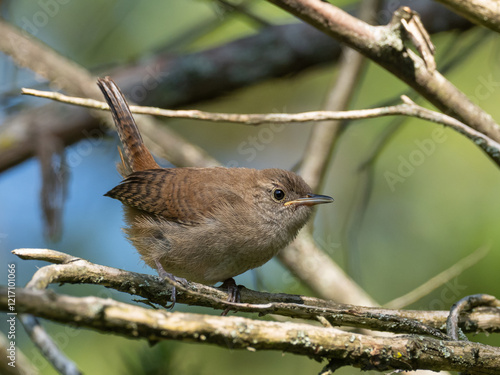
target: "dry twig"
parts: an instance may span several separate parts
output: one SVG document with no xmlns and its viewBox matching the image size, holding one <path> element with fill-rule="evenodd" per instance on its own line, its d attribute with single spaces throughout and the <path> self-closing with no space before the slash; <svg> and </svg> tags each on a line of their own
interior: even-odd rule
<svg viewBox="0 0 500 375">
<path fill-rule="evenodd" d="M 186 287 L 178 283 L 177 303 L 208 307 L 222 310 L 229 306 L 243 312 L 252 312 L 261 315 L 272 314 L 317 321 L 317 316 L 322 316 L 335 326 L 346 326 L 359 327 L 391 332 L 429 334 L 444 338 L 437 330 L 443 330 L 448 314 L 446 311 L 393 310 L 380 308 L 373 308 L 342 304 L 312 297 L 277 293 L 265 293 L 243 288 L 241 292 L 242 303 L 237 304 L 227 302 L 227 290 L 196 283 L 188 282 Z M 96 284 L 141 297 L 153 303 L 163 306 L 169 301 L 170 291 L 165 281 L 171 284 L 171 280 L 163 280 L 155 276 L 135 273 L 95 264 L 83 259 L 68 256 L 67 263 L 49 265 L 38 270 L 26 287 L 39 290 L 47 288 L 51 284 L 67 283 L 76 284 Z M 50 261 L 53 257 L 57 263 L 66 256 L 58 251 L 39 249 L 17 249 L 12 252 L 23 259 L 43 260 Z M 500 331 L 500 326 L 494 327 L 500 318 L 500 310 L 496 318 L 493 309 L 486 320 L 461 320 L 461 326 L 468 331 L 472 327 L 476 330 L 487 329 L 491 332 Z"/>
<path fill-rule="evenodd" d="M 500 32 L 500 11 L 498 0 L 437 0 L 444 4 L 455 12 L 460 14 L 474 23 L 487 27 L 496 32 Z"/>
<path fill-rule="evenodd" d="M 290 322 L 274 322 L 235 317 L 224 317 L 149 309 L 118 302 L 112 300 L 93 297 L 74 297 L 56 294 L 49 290 L 39 290 L 19 289 L 16 295 L 17 307 L 20 311 L 29 312 L 48 319 L 81 327 L 91 328 L 107 333 L 112 332 L 132 338 L 143 338 L 153 342 L 166 339 L 215 344 L 222 347 L 233 349 L 262 350 L 276 350 L 308 356 L 320 360 L 327 358 L 337 364 L 357 366 L 364 370 L 371 370 L 385 371 L 391 369 L 413 370 L 418 369 L 465 371 L 472 374 L 500 374 L 500 349 L 471 342 L 447 341 L 418 336 L 374 337 L 351 333 L 341 333 L 335 329 Z M 0 287 L 0 308 L 6 305 L 6 294 L 3 287 Z"/>
<path fill-rule="evenodd" d="M 292 24 L 271 26 L 252 36 L 240 39 L 219 47 L 173 58 L 170 54 L 160 54 L 145 60 L 141 59 L 136 65 L 116 68 L 111 75 L 117 78 L 122 91 L 134 97 L 137 90 L 143 89 L 145 76 L 153 81 L 144 99 L 144 104 L 171 108 L 218 96 L 265 79 L 288 76 L 313 66 L 336 61 L 340 54 L 340 47 L 338 42 L 306 24 Z M 31 125 L 43 128 L 46 133 L 55 134 L 67 145 L 95 135 L 102 137 L 107 127 L 102 126 L 86 111 L 76 108 L 62 110 L 60 106 L 48 106 L 8 118 L 0 131 L 0 142 L 5 146 L 0 148 L 0 171 L 5 170 L 33 156 L 34 150 L 29 131 Z M 32 38 L 22 39 L 20 30 L 0 22 L 1 34 L 5 37 L 0 39 L 0 50 L 41 75 L 54 68 L 49 65 L 39 63 L 52 61 L 39 54 Z M 411 4 L 421 14 L 431 33 L 454 30 L 466 30 L 472 26 L 469 22 L 430 0 L 422 0 Z M 193 165 L 200 160 L 195 152 L 182 153 L 181 144 L 174 139 L 168 146 L 175 152 L 170 160 L 175 166 Z M 287 60 L 273 58 L 277 46 Z M 391 1 L 385 3 L 384 14 L 390 14 Z M 258 71 L 253 70 L 256 58 L 260 63 Z M 213 69 L 202 69 L 207 62 Z M 72 91 L 66 91 L 73 95 L 80 95 Z M 46 53 L 55 53 L 47 49 Z M 178 86 L 179 81 L 185 84 Z M 439 22 L 431 21 L 439 18 Z M 17 49 L 12 47 L 23 46 Z"/>
<path fill-rule="evenodd" d="M 436 70 L 429 69 L 427 64 L 411 50 L 405 47 L 404 40 L 407 35 L 402 21 L 408 22 L 413 15 L 409 8 L 403 7 L 396 11 L 391 22 L 384 26 L 372 26 L 352 16 L 329 3 L 315 0 L 267 0 L 284 9 L 340 41 L 355 49 L 383 67 L 413 88 L 439 109 L 495 141 L 500 143 L 500 126 L 494 121 L 492 117 L 475 104 Z"/>
<path fill-rule="evenodd" d="M 336 329 L 314 326 L 310 324 L 286 322 L 273 322 L 234 317 L 223 317 L 156 310 L 94 297 L 79 298 L 56 294 L 50 290 L 43 290 L 51 283 L 94 283 L 148 298 L 151 302 L 163 304 L 167 299 L 164 282 L 157 277 L 124 271 L 98 265 L 54 251 L 35 249 L 20 249 L 13 252 L 24 259 L 35 259 L 54 260 L 57 264 L 44 267 L 37 271 L 26 289 L 16 289 L 16 310 L 56 321 L 118 334 L 133 338 L 145 338 L 151 341 L 168 339 L 211 343 L 234 349 L 263 350 L 279 350 L 308 356 L 320 360 L 326 358 L 332 361 L 329 366 L 350 365 L 365 369 L 386 370 L 390 369 L 409 370 L 421 369 L 465 371 L 472 373 L 500 373 L 500 352 L 498 348 L 469 342 L 450 341 L 438 330 L 418 321 L 428 313 L 446 319 L 447 312 L 415 312 L 393 311 L 344 305 L 302 296 L 261 293 L 246 290 L 242 290 L 242 298 L 258 300 L 258 304 L 231 304 L 243 311 L 257 312 L 261 314 L 272 313 L 323 321 L 325 325 L 353 325 L 402 332 L 417 332 L 422 334 L 438 336 L 440 340 L 421 336 L 374 337 L 357 334 L 340 332 Z M 221 308 L 226 305 L 224 292 L 200 284 L 191 283 L 178 294 L 178 301 Z M 0 310 L 8 309 L 7 292 L 0 287 Z M 465 329 L 471 325 L 464 324 Z"/>
<path fill-rule="evenodd" d="M 393 106 L 368 109 L 345 111 L 316 111 L 291 114 L 285 113 L 249 114 L 214 113 L 196 110 L 173 110 L 150 107 L 130 106 L 132 112 L 138 114 L 145 114 L 173 118 L 185 118 L 217 122 L 230 122 L 248 125 L 258 125 L 264 123 L 288 123 L 353 119 L 365 119 L 378 117 L 399 115 L 419 118 L 447 126 L 462 134 L 471 140 L 500 165 L 500 144 L 494 140 L 450 116 L 427 109 L 418 105 L 406 96 L 402 96 L 403 103 Z M 109 110 L 109 106 L 103 102 L 91 99 L 71 97 L 57 92 L 49 92 L 23 88 L 22 93 L 35 96 L 49 98 L 53 100 L 86 107 L 104 110 Z"/>
</svg>

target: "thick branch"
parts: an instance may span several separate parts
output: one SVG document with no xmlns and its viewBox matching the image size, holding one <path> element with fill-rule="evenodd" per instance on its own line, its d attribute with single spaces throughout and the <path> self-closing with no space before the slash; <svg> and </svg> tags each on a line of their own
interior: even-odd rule
<svg viewBox="0 0 500 375">
<path fill-rule="evenodd" d="M 360 327 L 392 332 L 430 334 L 440 337 L 438 330 L 443 330 L 449 312 L 439 311 L 395 310 L 340 304 L 331 301 L 305 296 L 256 292 L 245 288 L 241 289 L 241 299 L 246 303 L 232 304 L 227 302 L 227 290 L 215 288 L 201 284 L 188 282 L 187 287 L 177 284 L 177 302 L 223 310 L 228 306 L 234 307 L 235 310 L 263 314 L 273 314 L 302 319 L 317 320 L 317 316 L 324 316 L 332 325 Z M 27 288 L 44 289 L 49 285 L 62 283 L 102 285 L 123 292 L 142 297 L 153 303 L 164 306 L 169 301 L 170 289 L 166 283 L 155 276 L 140 274 L 95 264 L 83 259 L 71 257 L 67 263 L 46 266 L 38 270 L 28 284 Z M 466 315 L 462 317 L 461 328 L 467 332 L 476 332 L 487 328 L 489 332 L 500 331 L 500 312 L 493 309 L 482 310 L 485 318 L 480 315 Z M 61 257 L 59 252 L 39 249 L 19 249 L 12 252 L 23 259 L 43 259 L 49 261 L 53 255 L 58 263 Z"/>
<path fill-rule="evenodd" d="M 342 333 L 331 328 L 318 327 L 300 323 L 260 321 L 238 317 L 223 317 L 149 309 L 94 297 L 79 298 L 56 294 L 49 290 L 17 289 L 16 294 L 16 309 L 20 312 L 28 313 L 56 321 L 99 330 L 107 333 L 112 332 L 132 338 L 143 338 L 153 341 L 168 339 L 214 344 L 233 349 L 262 350 L 277 350 L 312 357 L 318 360 L 326 358 L 340 360 L 343 365 L 351 365 L 367 370 L 381 370 L 397 369 L 410 370 L 421 369 L 463 371 L 476 374 L 500 374 L 500 349 L 493 347 L 470 342 L 438 340 L 419 336 L 409 337 L 373 337 L 350 333 Z M 7 305 L 7 297 L 6 288 L 0 287 L 0 308 L 5 309 Z"/>
<path fill-rule="evenodd" d="M 482 25 L 496 32 L 500 32 L 500 5 L 498 0 L 437 0 L 446 5 L 453 11 L 460 14 L 471 21 L 477 24 Z"/>
</svg>

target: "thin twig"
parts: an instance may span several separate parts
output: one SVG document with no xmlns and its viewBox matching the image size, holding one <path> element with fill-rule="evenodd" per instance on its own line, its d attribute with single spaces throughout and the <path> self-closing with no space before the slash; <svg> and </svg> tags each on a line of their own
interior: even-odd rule
<svg viewBox="0 0 500 375">
<path fill-rule="evenodd" d="M 463 312 L 468 311 L 476 307 L 481 306 L 485 306 L 499 308 L 500 306 L 500 301 L 493 296 L 485 294 L 478 294 L 465 297 L 461 299 L 451 307 L 449 316 L 447 320 L 446 327 L 447 332 L 450 338 L 454 340 L 459 340 L 459 329 L 458 325 L 459 319 L 459 315 Z"/>
<path fill-rule="evenodd" d="M 145 85 L 144 79 L 150 72 L 158 85 L 148 86 L 147 95 L 143 104 L 172 108 L 189 105 L 200 100 L 215 98 L 263 80 L 279 77 L 288 77 L 313 66 L 326 63 L 334 64 L 340 54 L 340 46 L 337 41 L 303 22 L 268 27 L 253 35 L 232 41 L 217 47 L 173 57 L 170 42 L 159 48 L 164 53 L 155 53 L 147 59 L 138 59 L 135 64 L 121 65 L 110 74 L 117 79 L 121 89 L 127 94 L 132 95 Z M 91 134 L 104 134 L 105 131 L 89 113 L 77 107 L 62 111 L 60 106 L 45 106 L 7 118 L 0 130 L 0 142 L 10 147 L 0 147 L 0 171 L 8 169 L 34 155 L 34 147 L 29 130 L 33 126 L 42 128 L 49 133 L 56 133 L 67 146 L 87 137 Z M 15 64 L 21 64 L 41 75 L 54 69 L 50 64 L 51 59 L 37 49 L 32 49 L 33 38 L 21 38 L 23 31 L 0 21 L 0 50 L 13 58 Z M 431 33 L 453 30 L 466 30 L 472 26 L 469 22 L 449 11 L 439 4 L 429 0 L 412 2 L 412 7 L 420 12 Z M 187 157 L 193 153 L 171 161 L 175 165 L 187 165 Z M 180 149 L 176 152 L 181 155 L 184 146 L 175 140 L 167 147 Z M 383 13 L 388 14 L 392 9 L 392 2 L 386 2 Z M 60 64 L 55 64 L 55 72 L 66 76 L 66 71 L 60 71 Z M 193 167 L 199 159 L 193 158 L 188 164 Z M 274 58 L 278 47 L 281 59 Z M 71 80 L 72 85 L 79 85 L 79 80 Z M 254 69 L 255 61 L 259 61 L 259 69 Z M 80 95 L 72 91 L 65 91 L 71 95 Z M 207 70 L 207 63 L 213 68 Z M 440 22 L 431 22 L 437 18 Z"/>
<path fill-rule="evenodd" d="M 35 316 L 28 314 L 21 314 L 20 318 L 25 328 L 31 339 L 40 349 L 49 362 L 53 364 L 56 370 L 63 375 L 80 375 L 82 374 L 74 362 L 68 358 L 61 352 L 52 339 L 42 327 Z"/>
<path fill-rule="evenodd" d="M 448 6 L 452 10 L 473 22 L 489 28 L 499 33 L 500 31 L 500 16 L 498 0 L 466 0 L 468 1 L 460 0 L 437 0 L 440 2 Z"/>
<path fill-rule="evenodd" d="M 246 125 L 260 125 L 266 123 L 299 123 L 315 121 L 348 120 L 368 119 L 377 117 L 401 115 L 419 118 L 455 128 L 461 128 L 467 125 L 451 117 L 425 108 L 418 105 L 405 96 L 402 97 L 404 104 L 368 109 L 344 111 L 312 111 L 292 114 L 286 113 L 251 114 L 220 113 L 195 110 L 174 110 L 130 105 L 131 112 L 138 114 L 143 114 L 171 118 L 193 119 L 214 122 L 228 122 Z M 69 96 L 56 92 L 38 90 L 26 88 L 22 88 L 22 94 L 45 98 L 73 105 L 109 111 L 109 107 L 105 102 L 96 100 Z"/>
<path fill-rule="evenodd" d="M 327 167 L 331 158 L 332 152 L 341 132 L 341 120 L 328 121 L 329 122 L 314 125 L 304 154 L 304 158 L 301 164 L 301 175 L 311 187 L 313 191 L 319 191 L 325 176 Z M 349 108 L 349 104 L 356 90 L 357 84 L 362 77 L 366 61 L 365 57 L 356 51 L 346 46 L 342 47 L 342 53 L 335 82 L 328 94 L 324 105 L 324 109 L 330 111 L 344 111 Z M 369 1 L 363 1 L 360 6 L 359 17 L 364 21 L 372 24 L 381 4 L 381 0 L 371 0 Z"/>
<path fill-rule="evenodd" d="M 413 88 L 439 109 L 496 141 L 500 143 L 500 127 L 489 114 L 484 111 L 436 70 L 429 69 L 422 59 L 404 44 L 405 32 L 402 20 L 408 21 L 412 14 L 407 7 L 402 7 L 395 12 L 390 23 L 384 26 L 372 26 L 352 16 L 328 2 L 312 0 L 267 0 L 293 14 L 340 41 L 357 50 L 393 74 Z M 500 166 L 498 157 L 494 161 Z"/>
<path fill-rule="evenodd" d="M 474 265 L 482 259 L 488 254 L 490 247 L 486 246 L 482 246 L 447 269 L 427 281 L 423 284 L 408 293 L 389 302 L 384 305 L 385 308 L 395 309 L 399 309 L 409 305 L 417 301 L 430 293 L 453 278 L 459 275 L 468 268 Z"/>
<path fill-rule="evenodd" d="M 453 117 L 427 109 L 418 105 L 406 96 L 402 96 L 403 103 L 399 105 L 369 109 L 346 111 L 315 111 L 292 114 L 282 113 L 256 114 L 243 114 L 217 113 L 194 110 L 171 110 L 152 107 L 130 106 L 131 112 L 139 114 L 145 114 L 173 118 L 186 118 L 217 122 L 230 122 L 249 125 L 258 125 L 264 123 L 285 123 L 355 119 L 363 119 L 379 117 L 400 115 L 418 118 L 447 126 L 462 134 L 470 139 L 500 165 L 500 144 L 483 134 L 471 128 Z M 46 98 L 66 103 L 103 110 L 109 110 L 108 106 L 103 102 L 90 99 L 71 97 L 55 92 L 49 92 L 23 88 L 21 93 Z"/>
<path fill-rule="evenodd" d="M 80 259 L 80 258 L 72 256 L 68 254 L 54 250 L 48 249 L 41 249 L 32 248 L 28 249 L 22 249 L 14 250 L 13 253 L 20 258 L 24 260 L 37 260 L 49 262 L 55 264 L 62 264 L 71 262 Z"/>
</svg>

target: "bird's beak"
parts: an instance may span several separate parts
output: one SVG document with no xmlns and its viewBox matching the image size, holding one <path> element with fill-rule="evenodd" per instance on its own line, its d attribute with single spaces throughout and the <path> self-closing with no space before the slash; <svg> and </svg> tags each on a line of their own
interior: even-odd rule
<svg viewBox="0 0 500 375">
<path fill-rule="evenodd" d="M 290 201 L 284 203 L 284 206 L 290 206 L 288 205 L 299 206 L 303 205 L 307 206 L 311 206 L 319 204 L 330 203 L 334 201 L 332 197 L 324 195 L 309 194 L 305 197 L 303 197 Z"/>
</svg>

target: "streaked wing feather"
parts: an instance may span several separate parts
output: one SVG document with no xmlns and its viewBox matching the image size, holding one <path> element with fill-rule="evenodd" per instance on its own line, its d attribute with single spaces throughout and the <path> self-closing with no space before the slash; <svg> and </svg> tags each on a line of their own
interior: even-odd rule
<svg viewBox="0 0 500 375">
<path fill-rule="evenodd" d="M 192 172 L 188 174 L 183 169 L 154 169 L 135 172 L 131 174 L 118 185 L 104 195 L 119 200 L 124 204 L 146 212 L 158 215 L 168 220 L 186 224 L 194 224 L 199 223 L 208 218 L 215 208 L 222 203 L 235 204 L 243 199 L 227 189 L 212 185 L 208 186 L 200 179 L 196 179 Z"/>
</svg>

